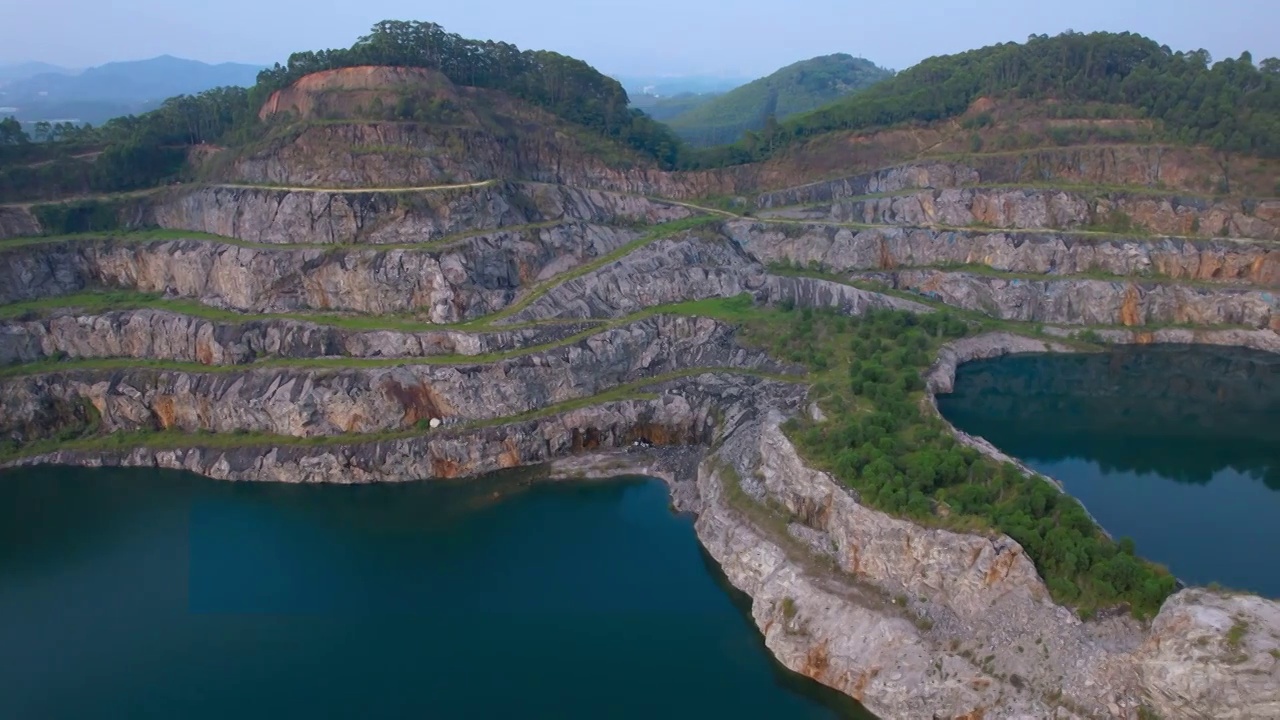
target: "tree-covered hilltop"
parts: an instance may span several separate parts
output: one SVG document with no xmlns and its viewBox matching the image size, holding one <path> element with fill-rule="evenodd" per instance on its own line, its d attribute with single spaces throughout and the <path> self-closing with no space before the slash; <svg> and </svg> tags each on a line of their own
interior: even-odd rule
<svg viewBox="0 0 1280 720">
<path fill-rule="evenodd" d="M 630 107 L 623 86 L 579 60 L 548 51 L 522 51 L 508 43 L 464 39 L 430 22 L 380 21 L 350 48 L 296 53 L 285 63 L 262 71 L 254 88 L 224 88 L 168 99 L 159 109 L 143 114 L 112 119 L 97 129 L 67 125 L 37 127 L 38 138 L 30 138 L 15 122 L 0 135 L 0 201 L 46 199 L 75 194 L 151 188 L 181 175 L 189 147 L 205 143 L 241 145 L 263 135 L 263 126 L 256 113 L 271 93 L 313 72 L 368 64 L 430 68 L 444 73 L 454 84 L 502 91 L 653 158 L 658 165 L 670 168 L 677 164 L 682 143 L 669 129 Z"/>
<path fill-rule="evenodd" d="M 891 76 L 892 72 L 864 59 L 844 54 L 834 54 L 814 58 L 789 65 L 771 74 L 704 102 L 667 121 L 682 139 L 695 146 L 708 146 L 733 142 L 741 138 L 745 131 L 765 129 L 768 118 L 781 119 L 818 108 L 839 98 L 857 92 Z"/>
<path fill-rule="evenodd" d="M 564 119 L 620 141 L 670 167 L 676 163 L 680 143 L 667 129 L 629 106 L 628 96 L 620 83 L 582 61 L 550 51 L 523 51 L 509 43 L 465 39 L 433 23 L 410 21 L 385 21 L 377 23 L 369 34 L 360 38 L 351 48 L 292 54 L 284 67 L 278 64 L 262 72 L 253 93 L 256 100 L 265 100 L 268 92 L 287 86 L 305 75 L 328 69 L 366 65 L 379 65 L 429 68 L 440 71 L 455 84 L 497 90 L 543 108 Z"/>
<path fill-rule="evenodd" d="M 1033 36 L 1024 43 L 1005 43 L 953 55 L 932 57 L 865 91 L 787 121 L 760 134 L 750 134 L 733 145 L 700 154 L 691 164 L 709 166 L 748 162 L 762 158 L 791 143 L 832 131 L 869 129 L 905 123 L 938 121 L 962 115 L 979 97 L 1045 100 L 1072 103 L 1096 102 L 1130 106 L 1157 123 L 1164 137 L 1173 142 L 1207 144 L 1217 149 L 1273 157 L 1280 156 L 1280 60 L 1272 58 L 1255 65 L 1250 54 L 1213 63 L 1207 51 L 1179 52 L 1133 33 L 1077 33 L 1069 31 L 1057 36 Z"/>
</svg>

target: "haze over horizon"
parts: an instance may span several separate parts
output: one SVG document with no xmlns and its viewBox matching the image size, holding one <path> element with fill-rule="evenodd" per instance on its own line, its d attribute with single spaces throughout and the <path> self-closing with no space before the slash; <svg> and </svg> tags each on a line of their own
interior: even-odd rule
<svg viewBox="0 0 1280 720">
<path fill-rule="evenodd" d="M 708 75 L 758 77 L 799 60 L 842 51 L 900 71 L 930 56 L 957 52 L 1005 41 L 1024 41 L 1028 35 L 1097 30 L 1138 32 L 1177 50 L 1207 49 L 1216 60 L 1251 51 L 1255 61 L 1280 55 L 1280 5 L 1266 0 L 1220 0 L 1207 15 L 1201 2 L 1174 0 L 1139 7 L 1097 0 L 1051 5 L 1001 0 L 979 0 L 981 10 L 966 0 L 924 0 L 905 11 L 899 8 L 854 8 L 837 0 L 809 0 L 803 13 L 783 11 L 780 5 L 759 0 L 708 0 L 696 4 L 674 0 L 622 1 L 605 5 L 597 0 L 555 0 L 537 5 L 511 0 L 491 0 L 483 6 L 456 4 L 428 7 L 405 0 L 380 0 L 355 4 L 282 0 L 272 3 L 224 0 L 213 15 L 201 5 L 142 0 L 108 5 L 87 0 L 54 0 L 12 7 L 0 32 L 0 64 L 40 61 L 74 68 L 168 54 L 208 62 L 283 63 L 291 52 L 349 46 L 375 22 L 386 19 L 433 21 L 464 37 L 508 41 L 524 49 L 553 50 L 585 60 L 604 72 L 619 75 Z"/>
</svg>

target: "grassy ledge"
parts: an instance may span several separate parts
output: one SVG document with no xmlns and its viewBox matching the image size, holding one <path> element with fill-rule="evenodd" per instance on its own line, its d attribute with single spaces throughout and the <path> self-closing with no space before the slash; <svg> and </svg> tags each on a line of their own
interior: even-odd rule
<svg viewBox="0 0 1280 720">
<path fill-rule="evenodd" d="M 473 355 L 441 355 L 417 357 L 368 358 L 336 357 L 301 358 L 269 357 L 249 363 L 221 365 L 206 365 L 198 362 L 122 357 L 92 358 L 54 358 L 0 367 L 0 378 L 14 377 L 62 372 L 105 370 L 147 369 L 202 373 L 248 372 L 256 369 L 277 368 L 319 368 L 324 369 L 369 368 L 423 365 L 472 365 L 487 364 L 564 347 L 614 328 L 624 326 L 660 315 L 678 315 L 710 317 L 733 323 L 743 322 L 752 316 L 750 295 L 744 294 L 734 298 L 717 298 L 655 306 L 618 318 L 600 322 L 589 328 L 553 342 L 531 345 L 508 351 Z M 509 326 L 493 332 L 513 330 L 524 326 Z M 12 310 L 14 305 L 0 310 Z"/>
<path fill-rule="evenodd" d="M 516 415 L 465 422 L 444 431 L 431 431 L 421 422 L 413 427 L 376 433 L 354 433 L 304 437 L 258 432 L 185 432 L 177 430 L 144 430 L 101 433 L 96 412 L 88 412 L 89 421 L 77 431 L 69 431 L 62 436 L 16 446 L 11 443 L 0 442 L 0 465 L 20 459 L 61 451 L 128 451 L 136 448 L 161 449 L 187 448 L 230 449 L 242 447 L 281 446 L 322 447 L 370 443 L 419 437 L 433 432 L 450 435 L 466 431 L 525 422 L 584 408 L 622 401 L 656 399 L 658 395 L 644 390 L 664 383 L 705 374 L 736 375 L 789 383 L 804 383 L 804 378 L 738 368 L 700 367 L 670 372 L 615 386 L 604 392 L 551 405 Z"/>
<path fill-rule="evenodd" d="M 541 222 L 472 230 L 449 234 L 430 240 L 411 243 L 263 243 L 196 231 L 164 229 L 152 229 L 116 232 L 92 232 L 57 235 L 20 237 L 0 240 L 0 251 L 36 245 L 70 242 L 93 242 L 106 241 L 129 242 L 150 242 L 184 240 L 195 240 L 268 251 L 316 250 L 326 252 L 416 250 L 425 251 L 447 249 L 474 238 L 507 233 L 522 234 L 560 225 L 582 223 L 578 221 L 553 220 Z M 625 229 L 633 226 L 626 223 L 585 223 Z"/>
<path fill-rule="evenodd" d="M 1198 243 L 1223 242 L 1244 245 L 1256 245 L 1272 249 L 1278 244 L 1275 240 L 1229 236 L 1194 236 L 1157 234 L 1143 227 L 1113 221 L 1073 228 L 1022 228 L 1002 227 L 977 223 L 961 226 L 938 223 L 923 225 L 884 223 L 867 223 L 833 220 L 777 217 L 770 215 L 737 216 L 741 221 L 790 227 L 832 227 L 863 231 L 886 230 L 922 230 L 971 234 L 1036 235 L 1052 235 L 1068 237 L 1085 242 L 1117 242 L 1147 244 L 1169 240 Z M 768 208 L 767 213 L 816 207 L 811 205 L 801 205 L 775 208 Z"/>
<path fill-rule="evenodd" d="M 590 262 L 555 276 L 533 286 L 519 299 L 496 313 L 454 326 L 460 328 L 490 327 L 522 311 L 555 287 L 569 282 L 595 271 L 661 239 L 680 233 L 719 223 L 721 219 L 717 217 L 696 216 L 657 225 L 644 235 Z"/>
</svg>

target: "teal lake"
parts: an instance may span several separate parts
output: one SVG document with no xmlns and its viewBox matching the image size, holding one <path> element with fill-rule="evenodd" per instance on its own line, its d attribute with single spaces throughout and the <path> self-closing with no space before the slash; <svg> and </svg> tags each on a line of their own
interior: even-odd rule
<svg viewBox="0 0 1280 720">
<path fill-rule="evenodd" d="M 1280 571 L 1274 559 L 1280 555 L 1280 363 L 1280 356 L 1256 351 L 1205 346 L 1150 346 L 1123 348 L 1104 354 L 1024 355 L 966 363 L 958 369 L 954 394 L 937 398 L 943 415 L 961 430 L 981 436 L 1037 470 L 1060 480 L 1113 536 L 1134 538 L 1139 554 L 1168 566 L 1184 582 L 1200 585 L 1214 583 L 1280 598 Z"/>
<path fill-rule="evenodd" d="M 770 657 L 741 602 L 697 543 L 690 518 L 671 513 L 664 484 L 639 478 L 591 484 L 532 484 L 510 478 L 454 483 L 314 487 L 221 483 L 181 473 L 132 469 L 33 468 L 0 475 L 0 718 L 359 718 L 813 718 L 868 717 L 850 700 L 784 669 Z"/>
</svg>

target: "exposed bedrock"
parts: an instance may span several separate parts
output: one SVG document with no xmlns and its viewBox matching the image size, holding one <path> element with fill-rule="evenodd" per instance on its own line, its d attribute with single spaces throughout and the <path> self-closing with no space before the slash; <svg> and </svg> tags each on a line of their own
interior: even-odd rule
<svg viewBox="0 0 1280 720">
<path fill-rule="evenodd" d="M 942 225 L 957 227 L 976 225 L 1014 229 L 1081 228 L 1121 217 L 1120 213 L 1136 226 L 1155 233 L 1209 237 L 1224 236 L 1272 240 L 1280 239 L 1280 201 L 1226 200 L 1119 192 L 1087 193 L 1056 189 L 979 188 L 971 187 L 923 190 L 873 198 L 845 198 L 813 206 L 771 211 L 767 215 L 785 218 L 853 223 L 921 226 Z"/>
<path fill-rule="evenodd" d="M 839 308 L 846 312 L 860 313 L 864 307 L 893 307 L 927 312 L 927 306 L 822 280 L 768 275 L 756 259 L 725 237 L 688 234 L 683 236 L 660 240 L 607 265 L 553 288 L 509 319 L 513 322 L 558 318 L 606 318 L 623 316 L 654 305 L 732 296 L 748 292 L 759 302 L 771 303 L 789 300 L 803 306 Z"/>
<path fill-rule="evenodd" d="M 155 222 L 162 227 L 204 232 L 261 243 L 421 243 L 465 232 L 493 230 L 507 226 L 549 222 L 629 223 L 654 224 L 687 217 L 694 212 L 682 206 L 633 195 L 537 183 L 504 182 L 475 187 L 410 192 L 346 191 L 300 191 L 262 188 L 208 187 L 164 200 L 155 207 Z"/>
<path fill-rule="evenodd" d="M 968 156 L 958 161 L 924 159 L 832 180 L 814 182 L 763 193 L 757 198 L 757 206 L 763 208 L 829 202 L 835 199 L 913 189 L 943 189 L 975 184 L 1002 185 L 1032 184 L 1047 185 L 1128 186 L 1143 187 L 1175 193 L 1216 193 L 1228 178 L 1224 176 L 1223 158 L 1204 148 L 1150 145 L 1091 145 L 1048 148 Z M 772 173 L 763 168 L 761 173 L 774 188 L 787 182 L 789 175 Z M 1269 184 L 1251 183 L 1266 194 L 1273 192 Z M 1242 184 L 1236 171 L 1230 187 L 1237 188 Z M 841 149 L 858 153 L 858 144 L 851 144 Z M 846 166 L 859 164 L 854 157 Z M 1249 162 L 1236 157 L 1235 162 Z"/>
<path fill-rule="evenodd" d="M 956 307 L 980 312 L 1002 319 L 1046 323 L 1137 326 L 1163 324 L 1232 325 L 1280 330 L 1279 295 L 1273 291 L 1199 285 L 1117 280 L 1073 279 L 1013 279 L 961 272 L 929 270 L 903 270 L 890 272 L 855 274 L 855 278 L 881 283 L 896 289 L 911 291 Z"/>
<path fill-rule="evenodd" d="M 1214 345 L 1230 347 L 1239 347 L 1276 353 L 1280 353 L 1280 333 L 1270 329 L 1251 330 L 1236 329 L 1157 328 L 1153 330 L 1131 329 L 1099 329 L 1094 332 L 1106 343 L 1143 345 L 1150 344 Z M 1079 330 L 1073 328 L 1048 326 L 1043 329 L 1046 334 L 1068 337 Z"/>
<path fill-rule="evenodd" d="M 526 131 L 504 138 L 486 129 L 434 123 L 411 123 L 355 120 L 349 122 L 310 124 L 276 145 L 236 161 L 228 177 L 236 182 L 326 188 L 414 187 L 483 181 L 506 178 L 665 197 L 701 197 L 734 193 L 751 186 L 759 169 L 753 166 L 720 170 L 673 173 L 656 169 L 637 156 L 620 158 L 618 162 L 601 160 L 598 148 L 577 141 L 572 134 L 557 130 L 555 121 L 536 110 L 533 117 L 521 119 Z M 536 129 L 528 120 L 545 126 Z"/>
<path fill-rule="evenodd" d="M 504 231 L 468 239 L 446 249 L 347 249 L 339 250 L 251 247 L 206 240 L 143 241 L 121 240 L 92 240 L 32 244 L 0 252 L 0 303 L 69 294 L 88 288 L 126 288 L 193 298 L 209 305 L 253 312 L 285 312 L 299 310 L 333 310 L 380 314 L 420 311 L 435 323 L 454 322 L 494 312 L 512 302 L 521 287 L 545 279 L 610 252 L 638 236 L 638 232 L 588 224 L 569 224 L 518 232 Z"/>
<path fill-rule="evenodd" d="M 594 335 L 573 344 L 484 365 L 341 368 L 276 368 L 234 372 L 199 373 L 176 370 L 137 369 L 113 371 L 77 370 L 13 378 L 0 385 L 0 432 L 19 443 L 46 436 L 84 421 L 81 411 L 86 400 L 97 409 L 104 431 L 156 428 L 220 432 L 251 431 L 300 436 L 374 432 L 406 428 L 424 420 L 469 421 L 512 416 L 570 400 L 596 395 L 614 386 L 663 373 L 701 367 L 731 367 L 780 371 L 785 368 L 763 353 L 735 346 L 732 329 L 711 319 L 661 315 Z"/>
<path fill-rule="evenodd" d="M 39 222 L 26 207 L 16 206 L 0 206 L 0 239 L 16 237 L 39 235 L 42 231 Z"/>
<path fill-rule="evenodd" d="M 529 420 L 488 427 L 462 429 L 446 427 L 419 435 L 389 440 L 308 446 L 279 444 L 207 449 L 197 446 L 163 450 L 143 448 L 114 451 L 60 451 L 16 461 L 12 465 L 60 464 L 158 467 L 187 470 L 218 479 L 296 483 L 349 483 L 390 482 L 475 475 L 515 466 L 536 464 L 578 453 L 603 451 L 630 445 L 634 440 L 645 439 L 656 445 L 708 444 L 723 420 L 751 412 L 748 400 L 797 406 L 803 392 L 798 386 L 741 375 L 709 372 L 656 384 L 649 388 L 659 394 L 656 398 L 613 401 Z M 692 484 L 692 477 L 675 478 Z"/>
<path fill-rule="evenodd" d="M 727 297 L 759 289 L 765 282 L 764 268 L 722 237 L 686 233 L 681 235 L 656 241 L 610 264 L 555 287 L 510 318 L 511 322 L 556 318 L 598 318 L 622 316 L 656 305 L 715 297 Z"/>
<path fill-rule="evenodd" d="M 774 536 L 742 514 L 729 500 L 724 469 L 710 460 L 700 469 L 699 482 L 706 506 L 696 525 L 700 536 L 733 583 L 753 596 L 752 615 L 771 649 L 785 665 L 860 699 L 881 717 L 1053 717 L 1046 695 L 1060 689 L 1064 698 L 1094 712 L 1105 711 L 1107 703 L 1128 695 L 1115 655 L 1136 646 L 1141 636 L 1136 623 L 1122 619 L 1086 625 L 1051 600 L 1030 559 L 1016 542 L 1004 536 L 984 537 L 929 529 L 871 510 L 826 474 L 806 468 L 773 417 L 754 432 L 733 438 L 717 455 L 722 463 L 735 464 L 742 490 L 760 506 L 780 509 L 786 535 Z"/>
<path fill-rule="evenodd" d="M 1187 590 L 1171 597 L 1149 629 L 1124 616 L 1086 622 L 1049 600 L 1047 590 L 1021 546 L 1005 535 L 979 536 L 925 528 L 862 506 L 856 494 L 824 473 L 807 468 L 777 426 L 781 414 L 735 431 L 699 469 L 698 486 L 703 505 L 696 526 L 700 538 L 732 583 L 752 596 L 752 617 L 781 663 L 857 698 L 883 718 L 1017 718 L 1136 717 L 1144 704 L 1166 718 L 1270 718 L 1280 701 L 1275 653 L 1280 646 L 1280 605 L 1260 598 Z M 1002 346 L 998 336 L 968 350 L 981 353 L 1027 349 Z M 1230 641 L 1230 630 L 1238 622 L 1249 628 L 1242 643 Z M 776 513 L 774 523 L 760 522 L 761 513 Z"/>
<path fill-rule="evenodd" d="M 267 358 L 312 358 L 340 356 L 358 358 L 422 357 L 456 355 L 472 356 L 511 351 L 554 342 L 590 328 L 589 324 L 558 324 L 491 332 L 368 330 L 357 330 L 290 319 L 248 320 L 241 322 L 216 321 L 162 310 L 142 309 L 86 314 L 66 310 L 35 320 L 0 320 L 0 365 L 36 361 L 53 357 L 88 358 L 125 357 L 195 362 L 211 365 L 244 364 Z"/>
<path fill-rule="evenodd" d="M 890 227 L 859 229 L 820 224 L 768 223 L 741 220 L 725 223 L 725 232 L 761 262 L 815 264 L 832 271 L 875 270 L 922 266 L 980 264 L 999 271 L 1039 274 L 1070 274 L 1098 272 L 1116 275 L 1152 275 L 1208 281 L 1240 281 L 1280 288 L 1280 246 L 1266 242 L 1169 238 L 1130 239 L 1048 232 L 1016 232 Z"/>
<path fill-rule="evenodd" d="M 756 197 L 755 206 L 764 209 L 825 203 L 845 198 L 923 188 L 946 188 L 979 182 L 981 178 L 977 171 L 963 164 L 934 161 L 922 161 L 918 163 L 900 165 L 838 179 L 816 182 L 764 193 Z"/>
</svg>

